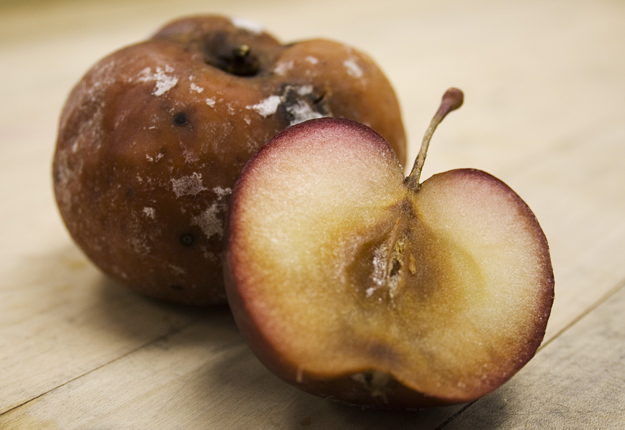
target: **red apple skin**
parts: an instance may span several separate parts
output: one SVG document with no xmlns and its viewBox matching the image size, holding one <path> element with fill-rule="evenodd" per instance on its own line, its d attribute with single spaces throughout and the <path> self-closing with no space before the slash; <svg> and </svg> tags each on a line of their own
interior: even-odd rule
<svg viewBox="0 0 625 430">
<path fill-rule="evenodd" d="M 352 405 L 383 409 L 417 409 L 450 405 L 472 401 L 493 391 L 511 378 L 534 356 L 543 339 L 554 298 L 554 278 L 547 240 L 532 210 L 508 185 L 486 172 L 475 169 L 456 169 L 434 175 L 421 185 L 422 190 L 450 183 L 468 182 L 479 188 L 483 185 L 509 199 L 519 217 L 525 220 L 525 227 L 538 249 L 536 259 L 539 263 L 538 270 L 542 279 L 539 292 L 535 298 L 537 310 L 528 323 L 526 340 L 518 349 L 513 359 L 506 364 L 498 374 L 492 374 L 471 392 L 461 396 L 451 395 L 435 395 L 419 392 L 392 375 L 385 386 L 383 396 L 372 396 L 372 391 L 353 375 L 357 373 L 368 374 L 376 367 L 365 367 L 345 373 L 311 373 L 303 371 L 298 363 L 291 360 L 283 352 L 283 343 L 277 330 L 269 327 L 275 323 L 267 320 L 264 309 L 258 306 L 253 292 L 257 278 L 254 273 L 249 273 L 249 259 L 242 239 L 242 213 L 250 208 L 244 194 L 257 187 L 257 175 L 282 156 L 281 152 L 298 139 L 305 140 L 305 135 L 317 128 L 339 129 L 343 127 L 359 128 L 370 147 L 362 151 L 392 154 L 392 149 L 382 136 L 369 129 L 351 121 L 327 118 L 312 121 L 289 128 L 267 143 L 247 164 L 235 186 L 231 210 L 227 225 L 227 246 L 224 255 L 224 275 L 229 303 L 238 327 L 254 354 L 274 374 L 291 385 L 315 395 Z M 392 355 L 383 347 L 375 354 L 386 355 L 392 362 Z"/>
<path fill-rule="evenodd" d="M 224 220 L 228 211 L 231 190 L 244 164 L 264 142 L 295 122 L 318 116 L 347 117 L 370 125 L 390 140 L 401 161 L 405 161 L 405 136 L 397 99 L 386 77 L 370 58 L 350 47 L 328 40 L 313 40 L 284 45 L 268 33 L 229 18 L 213 15 L 184 18 L 168 23 L 147 41 L 119 50 L 98 62 L 72 90 L 62 112 L 53 163 L 53 186 L 60 214 L 73 240 L 103 272 L 142 294 L 168 301 L 194 305 L 225 304 L 221 259 Z M 235 60 L 233 51 L 247 45 L 251 51 Z"/>
</svg>

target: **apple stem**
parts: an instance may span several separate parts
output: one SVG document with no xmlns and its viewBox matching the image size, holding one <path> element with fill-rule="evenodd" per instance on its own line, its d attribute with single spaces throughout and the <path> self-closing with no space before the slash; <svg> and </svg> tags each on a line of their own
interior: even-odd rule
<svg viewBox="0 0 625 430">
<path fill-rule="evenodd" d="M 249 55 L 251 50 L 249 46 L 245 44 L 243 44 L 233 49 L 233 54 L 236 60 L 243 60 Z"/>
<path fill-rule="evenodd" d="M 246 44 L 242 44 L 232 49 L 232 56 L 225 70 L 228 72 L 238 76 L 253 76 L 257 74 L 259 70 L 258 60 L 252 53 L 251 47 Z"/>
<path fill-rule="evenodd" d="M 419 189 L 421 184 L 419 183 L 420 177 L 427 153 L 430 141 L 437 127 L 448 114 L 462 106 L 464 97 L 462 90 L 452 87 L 445 92 L 442 98 L 441 103 L 429 126 L 424 135 L 421 147 L 409 176 L 406 178 L 405 183 L 408 187 L 415 191 Z"/>
</svg>

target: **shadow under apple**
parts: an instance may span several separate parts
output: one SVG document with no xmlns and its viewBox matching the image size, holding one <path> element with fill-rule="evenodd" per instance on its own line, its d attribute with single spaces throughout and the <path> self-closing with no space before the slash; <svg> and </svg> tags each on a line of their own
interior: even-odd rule
<svg viewBox="0 0 625 430">
<path fill-rule="evenodd" d="M 30 272 L 23 267 L 23 287 L 32 289 L 33 296 L 52 297 L 53 301 L 41 305 L 40 311 L 49 313 L 52 320 L 62 321 L 66 326 L 64 337 L 56 342 L 74 343 L 81 354 L 67 354 L 65 366 L 74 369 L 75 377 L 88 370 L 139 349 L 164 368 L 179 365 L 170 370 L 180 376 L 171 379 L 172 390 L 163 390 L 162 404 L 154 409 L 155 418 L 171 419 L 182 414 L 193 421 L 229 425 L 233 428 L 324 429 L 330 428 L 385 429 L 416 429 L 437 428 L 460 410 L 462 406 L 403 412 L 370 410 L 344 405 L 303 392 L 278 379 L 261 364 L 244 342 L 227 307 L 215 308 L 193 308 L 165 303 L 141 296 L 102 274 L 75 248 L 68 245 L 43 256 L 33 257 L 27 262 Z M 55 294 L 41 294 L 41 288 L 52 288 Z M 50 273 L 58 273 L 58 278 L 50 280 Z M 497 401 L 496 396 L 491 396 L 490 402 Z M 165 383 L 156 379 L 156 385 Z M 502 406 L 499 413 L 506 413 Z"/>
<path fill-rule="evenodd" d="M 206 385 L 220 392 L 221 399 L 226 409 L 238 411 L 229 423 L 234 428 L 318 429 L 354 429 L 371 430 L 392 428 L 417 430 L 437 428 L 465 406 L 464 405 L 408 411 L 364 409 L 321 398 L 304 392 L 284 382 L 275 376 L 260 363 L 247 347 L 243 346 L 206 369 Z"/>
</svg>

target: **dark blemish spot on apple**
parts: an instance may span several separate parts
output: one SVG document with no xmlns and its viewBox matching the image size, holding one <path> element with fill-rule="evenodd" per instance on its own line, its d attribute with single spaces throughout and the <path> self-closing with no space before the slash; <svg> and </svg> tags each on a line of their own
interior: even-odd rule
<svg viewBox="0 0 625 430">
<path fill-rule="evenodd" d="M 130 199 L 132 199 L 134 196 L 134 190 L 132 188 L 128 188 L 125 193 L 127 198 Z"/>
<path fill-rule="evenodd" d="M 177 113 L 176 113 L 173 119 L 173 121 L 174 125 L 180 127 L 186 125 L 188 122 L 188 117 L 186 113 L 184 112 L 179 112 Z"/>
<path fill-rule="evenodd" d="M 184 233 L 180 235 L 178 239 L 180 244 L 185 247 L 192 247 L 195 241 L 195 237 L 190 233 Z"/>
<path fill-rule="evenodd" d="M 388 363 L 393 363 L 397 362 L 398 358 L 397 354 L 393 348 L 383 343 L 377 342 L 372 342 L 367 346 L 367 351 L 371 357 L 373 357 L 377 360 Z"/>
<path fill-rule="evenodd" d="M 394 261 L 393 259 L 392 267 L 389 276 L 392 277 L 397 276 L 399 273 L 402 266 L 401 262 L 400 261 L 395 259 Z"/>
<path fill-rule="evenodd" d="M 184 288 L 180 285 L 176 284 L 172 284 L 171 283 L 170 288 L 177 291 L 182 291 Z"/>
<path fill-rule="evenodd" d="M 319 96 L 313 101 L 314 105 L 318 107 L 318 112 L 323 112 L 329 114 L 331 113 L 326 98 L 326 93 L 324 93 Z"/>
<path fill-rule="evenodd" d="M 287 124 L 292 125 L 314 117 L 317 114 L 322 117 L 329 117 L 333 116 L 330 106 L 327 102 L 325 93 L 321 94 L 315 93 L 314 89 L 310 92 L 301 91 L 306 87 L 296 84 L 287 84 L 281 85 L 279 111 Z"/>
</svg>

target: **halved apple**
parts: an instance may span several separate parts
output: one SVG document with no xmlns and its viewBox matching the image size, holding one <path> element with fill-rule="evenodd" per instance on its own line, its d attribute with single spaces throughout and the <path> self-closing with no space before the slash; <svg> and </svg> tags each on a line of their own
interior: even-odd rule
<svg viewBox="0 0 625 430">
<path fill-rule="evenodd" d="M 448 112 L 462 105 L 462 92 L 450 89 L 432 123 L 412 173 L 407 179 L 391 147 L 378 133 L 356 122 L 338 119 L 316 119 L 291 127 L 271 140 L 248 163 L 234 189 L 225 257 L 226 292 L 238 326 L 259 359 L 279 377 L 306 391 L 348 403 L 371 406 L 413 408 L 470 401 L 488 393 L 510 378 L 534 355 L 543 338 L 554 295 L 554 281 L 547 241 L 532 211 L 512 189 L 490 174 L 470 168 L 442 172 L 419 184 L 419 177 L 432 132 Z"/>
</svg>

